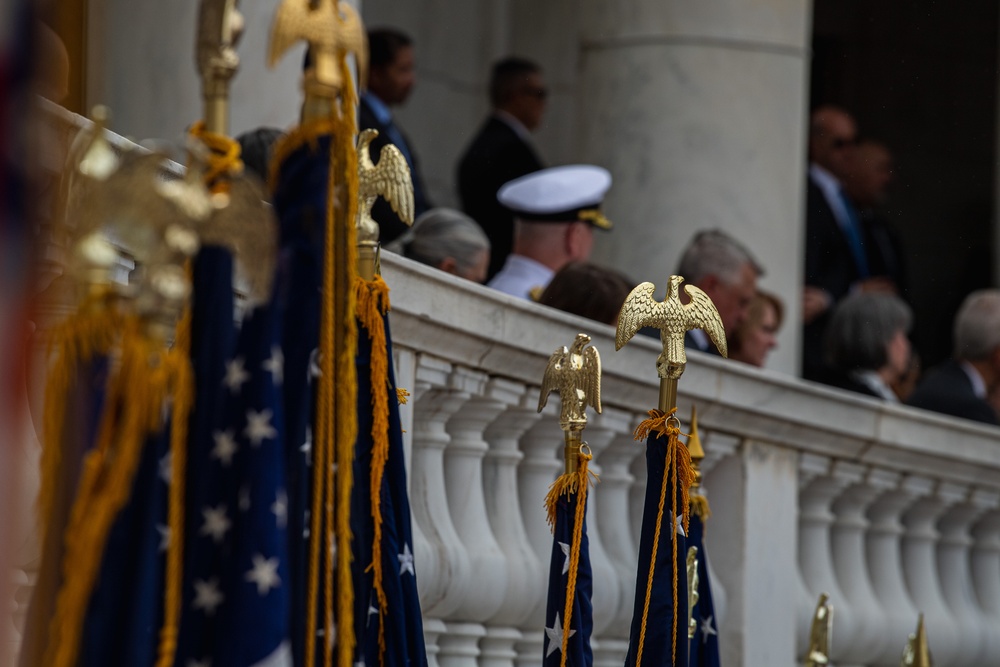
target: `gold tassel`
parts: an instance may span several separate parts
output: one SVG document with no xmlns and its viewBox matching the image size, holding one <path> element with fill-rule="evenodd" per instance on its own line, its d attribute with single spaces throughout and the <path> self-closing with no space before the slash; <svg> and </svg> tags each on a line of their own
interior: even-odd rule
<svg viewBox="0 0 1000 667">
<path fill-rule="evenodd" d="M 691 513 L 699 517 L 703 522 L 712 516 L 708 500 L 703 494 L 692 495 L 690 501 Z"/>
<path fill-rule="evenodd" d="M 411 394 L 408 390 L 401 388 L 396 389 L 397 396 L 397 400 L 400 405 L 406 405 Z"/>
<path fill-rule="evenodd" d="M 189 134 L 204 143 L 210 150 L 207 161 L 207 168 L 204 178 L 205 184 L 213 193 L 224 192 L 228 191 L 228 180 L 223 177 L 241 172 L 243 167 L 240 154 L 241 150 L 239 142 L 227 136 L 206 131 L 205 121 L 199 121 L 190 128 Z"/>
</svg>

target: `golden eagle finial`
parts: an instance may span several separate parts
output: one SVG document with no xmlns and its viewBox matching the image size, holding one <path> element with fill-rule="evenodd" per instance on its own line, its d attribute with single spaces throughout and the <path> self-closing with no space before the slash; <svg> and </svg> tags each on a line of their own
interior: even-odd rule
<svg viewBox="0 0 1000 667">
<path fill-rule="evenodd" d="M 578 333 L 569 350 L 564 346 L 555 350 L 549 359 L 543 378 L 538 408 L 539 413 L 545 406 L 550 392 L 558 392 L 561 399 L 560 423 L 564 431 L 575 430 L 582 430 L 587 421 L 585 410 L 589 404 L 596 412 L 601 413 L 600 391 L 601 379 L 601 366 L 600 355 L 595 347 L 586 347 L 591 340 L 589 335 Z"/>
<path fill-rule="evenodd" d="M 924 622 L 923 613 L 919 615 L 917 628 L 915 634 L 910 635 L 906 646 L 905 646 L 901 663 L 901 667 L 932 667 L 932 661 L 930 655 Z"/>
<path fill-rule="evenodd" d="M 806 656 L 806 667 L 821 667 L 830 663 L 830 637 L 832 633 L 832 624 L 833 608 L 826 593 L 821 593 L 818 600 L 811 627 L 810 634 L 809 647 Z"/>
<path fill-rule="evenodd" d="M 414 197 L 410 169 L 400 150 L 390 143 L 382 147 L 377 165 L 372 162 L 369 150 L 370 143 L 378 136 L 378 130 L 366 129 L 360 133 L 358 141 L 359 201 L 357 216 L 358 242 L 377 242 L 379 234 L 378 225 L 371 216 L 371 210 L 377 198 L 381 196 L 389 203 L 402 222 L 412 226 L 414 218 Z"/>
<path fill-rule="evenodd" d="M 725 332 L 721 318 L 714 304 L 704 291 L 694 285 L 685 285 L 684 290 L 691 302 L 682 305 L 677 290 L 684 280 L 682 276 L 672 275 L 668 283 L 667 299 L 659 303 L 653 298 L 654 284 L 649 282 L 642 283 L 632 290 L 622 306 L 616 334 L 616 349 L 621 349 L 642 327 L 649 326 L 660 330 L 663 350 L 657 361 L 657 368 L 660 378 L 675 380 L 682 376 L 686 363 L 684 336 L 687 331 L 693 329 L 703 329 L 725 358 L 728 354 Z"/>
<path fill-rule="evenodd" d="M 327 99 L 335 99 L 344 86 L 338 59 L 352 52 L 357 59 L 359 81 L 366 82 L 368 63 L 367 37 L 360 17 L 355 9 L 349 5 L 333 0 L 283 0 L 277 10 L 272 26 L 268 56 L 268 66 L 273 67 L 285 52 L 299 40 L 307 41 L 312 54 L 313 68 L 306 75 L 304 83 L 305 94 Z"/>
<path fill-rule="evenodd" d="M 237 8 L 238 0 L 201 0 L 199 7 L 198 31 L 196 46 L 196 61 L 201 80 L 205 107 L 204 118 L 208 131 L 217 134 L 227 134 L 229 85 L 239 66 L 240 61 L 235 48 L 244 30 L 244 18 Z"/>
</svg>

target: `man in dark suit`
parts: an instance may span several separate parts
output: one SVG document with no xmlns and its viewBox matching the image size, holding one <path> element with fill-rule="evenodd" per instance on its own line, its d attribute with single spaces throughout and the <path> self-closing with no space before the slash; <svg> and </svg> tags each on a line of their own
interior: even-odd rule
<svg viewBox="0 0 1000 667">
<path fill-rule="evenodd" d="M 485 230 L 491 242 L 490 278 L 498 272 L 512 251 L 514 214 L 497 201 L 497 192 L 502 185 L 519 177 L 542 169 L 543 165 L 531 143 L 530 134 L 541 124 L 547 93 L 540 67 L 532 61 L 512 57 L 501 60 L 493 66 L 490 85 L 491 114 L 463 154 L 458 167 L 458 188 L 463 210 Z"/>
<path fill-rule="evenodd" d="M 359 130 L 372 128 L 378 131 L 378 136 L 370 144 L 371 159 L 377 164 L 383 146 L 391 143 L 400 150 L 410 168 L 414 193 L 415 215 L 418 216 L 430 208 L 418 162 L 412 144 L 395 123 L 390 108 L 402 105 L 410 95 L 415 81 L 414 50 L 412 40 L 402 32 L 387 28 L 369 30 L 368 34 L 369 50 L 369 69 L 367 81 L 367 91 L 362 95 L 359 110 Z M 380 225 L 382 244 L 388 243 L 404 233 L 409 228 L 399 218 L 383 198 L 379 198 L 373 207 L 372 216 Z"/>
<path fill-rule="evenodd" d="M 834 306 L 853 289 L 868 291 L 895 291 L 884 277 L 872 277 L 869 255 L 860 216 L 841 185 L 852 169 L 856 139 L 856 126 L 850 115 L 838 108 L 822 107 L 813 112 L 810 123 L 809 146 L 810 161 L 806 198 L 806 242 L 805 285 L 803 295 L 803 376 L 807 379 L 830 382 L 831 375 L 824 362 L 823 339 Z"/>
<path fill-rule="evenodd" d="M 982 290 L 967 296 L 956 317 L 954 331 L 954 358 L 929 371 L 907 402 L 913 406 L 954 416 L 990 424 L 1000 424 L 997 413 L 988 402 L 989 393 L 1000 385 L 1000 290 Z"/>
<path fill-rule="evenodd" d="M 745 318 L 748 307 L 756 292 L 756 281 L 763 273 L 763 269 L 746 247 L 721 230 L 706 230 L 696 234 L 681 257 L 677 273 L 685 278 L 686 283 L 699 287 L 711 298 L 719 313 L 728 339 L 730 339 Z M 704 331 L 697 329 L 686 332 L 685 348 L 720 355 Z"/>
</svg>

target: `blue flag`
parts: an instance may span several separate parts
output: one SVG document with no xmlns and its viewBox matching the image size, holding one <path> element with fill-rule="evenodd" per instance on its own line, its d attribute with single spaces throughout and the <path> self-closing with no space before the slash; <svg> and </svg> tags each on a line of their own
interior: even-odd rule
<svg viewBox="0 0 1000 667">
<path fill-rule="evenodd" d="M 283 411 L 279 395 L 284 369 L 273 308 L 267 304 L 246 313 L 231 357 L 223 357 L 224 371 L 220 379 L 217 366 L 209 371 L 218 386 L 205 389 L 221 407 L 215 414 L 208 445 L 201 431 L 199 445 L 192 454 L 204 467 L 199 476 L 199 487 L 188 494 L 188 521 L 185 532 L 187 557 L 182 603 L 182 637 L 175 663 L 179 667 L 210 665 L 215 667 L 292 664 L 289 637 L 289 565 L 287 536 L 288 504 L 284 468 Z"/>
<path fill-rule="evenodd" d="M 356 361 L 358 387 L 357 400 L 358 437 L 356 443 L 351 511 L 352 546 L 354 550 L 352 564 L 355 598 L 356 663 L 374 667 L 425 667 L 427 663 L 413 554 L 413 543 L 397 392 L 392 365 L 391 337 L 387 317 L 388 289 L 380 277 L 369 283 L 359 280 L 359 322 Z M 376 549 L 380 568 L 375 567 Z M 378 508 L 372 505 L 377 496 Z"/>
<path fill-rule="evenodd" d="M 695 546 L 698 550 L 698 600 L 690 613 L 696 624 L 694 637 L 690 640 L 689 651 L 689 667 L 720 667 L 720 660 L 717 622 L 715 615 L 712 593 L 708 570 L 707 553 L 704 547 L 704 522 L 698 512 L 692 512 L 690 517 L 687 543 L 688 547 Z"/>
<path fill-rule="evenodd" d="M 553 545 L 550 565 L 543 645 L 543 667 L 557 667 L 564 665 L 575 667 L 588 667 L 593 664 L 591 637 L 593 626 L 592 585 L 592 572 L 589 554 L 589 543 L 586 530 L 586 498 L 577 490 L 559 494 L 555 499 L 555 520 L 553 526 Z M 581 518 L 578 562 L 573 563 L 574 531 L 578 514 Z M 568 633 L 566 629 L 566 600 L 571 593 L 572 597 Z M 583 485 L 588 484 L 587 476 L 584 470 Z M 563 657 L 563 642 L 567 645 Z"/>
<path fill-rule="evenodd" d="M 312 448 L 320 321 L 324 238 L 331 143 L 329 135 L 321 135 L 310 141 L 302 140 L 281 162 L 273 195 L 273 201 L 280 227 L 280 262 L 275 291 L 282 327 L 282 349 L 284 356 L 284 380 L 282 398 L 285 417 L 285 458 L 288 487 L 288 538 L 289 542 L 292 646 L 296 665 L 305 665 L 305 640 L 310 615 L 317 614 L 317 609 L 309 609 L 307 587 L 311 532 Z M 321 638 L 324 632 L 321 620 L 317 625 L 317 633 Z M 279 146 L 275 154 L 284 152 Z"/>
<path fill-rule="evenodd" d="M 636 584 L 635 602 L 626 667 L 686 667 L 688 663 L 688 600 L 686 566 L 687 544 L 684 520 L 687 510 L 687 491 L 691 482 L 690 463 L 687 449 L 678 443 L 679 427 L 674 416 L 665 417 L 658 411 L 651 411 L 651 419 L 643 423 L 636 432 L 639 437 L 648 432 L 646 446 L 647 480 L 641 529 Z"/>
</svg>

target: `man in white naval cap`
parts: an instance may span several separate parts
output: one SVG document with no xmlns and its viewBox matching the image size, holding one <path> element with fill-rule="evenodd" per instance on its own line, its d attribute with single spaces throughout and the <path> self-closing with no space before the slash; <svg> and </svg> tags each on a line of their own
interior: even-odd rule
<svg viewBox="0 0 1000 667">
<path fill-rule="evenodd" d="M 544 289 L 558 270 L 571 261 L 584 261 L 589 258 L 593 245 L 594 227 L 607 230 L 613 225 L 600 211 L 600 206 L 613 181 L 607 169 L 590 165 L 571 165 L 541 170 L 508 182 L 498 190 L 497 199 L 514 213 L 515 223 L 513 249 L 502 268 L 489 283 L 490 287 L 519 298 L 530 299 Z"/>
</svg>

